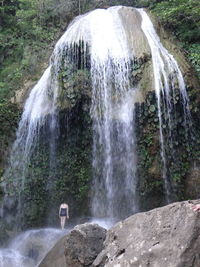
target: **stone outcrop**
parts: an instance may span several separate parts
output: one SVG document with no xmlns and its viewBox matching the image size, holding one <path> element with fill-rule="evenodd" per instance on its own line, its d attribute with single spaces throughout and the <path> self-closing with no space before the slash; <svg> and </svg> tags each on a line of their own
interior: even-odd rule
<svg viewBox="0 0 200 267">
<path fill-rule="evenodd" d="M 77 267 L 90 266 L 98 254 L 102 251 L 103 247 L 103 243 L 105 239 L 106 235 L 106 230 L 96 224 L 91 224 L 88 223 L 76 226 L 70 233 L 62 238 L 47 255 L 41 263 L 40 263 L 39 267 L 73 267 Z"/>
<path fill-rule="evenodd" d="M 140 213 L 130 217 L 124 221 L 119 223 L 108 231 L 105 243 L 105 248 L 95 260 L 92 266 L 99 267 L 115 267 L 147 267 L 187 267 L 191 266 L 196 267 L 200 267 L 200 214 L 191 210 L 191 203 L 187 202 L 181 202 L 179 203 L 174 203 L 164 207 L 155 209 L 148 212 Z"/>
</svg>

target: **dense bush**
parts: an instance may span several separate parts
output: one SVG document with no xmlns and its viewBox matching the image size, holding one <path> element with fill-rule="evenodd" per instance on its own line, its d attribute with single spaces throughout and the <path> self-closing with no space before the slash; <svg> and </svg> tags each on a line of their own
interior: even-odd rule
<svg viewBox="0 0 200 267">
<path fill-rule="evenodd" d="M 184 47 L 187 52 L 188 56 L 188 57 L 195 68 L 198 74 L 199 80 L 200 78 L 200 45 L 199 43 L 195 43 L 193 44 L 189 44 L 191 45 L 185 44 Z"/>
<path fill-rule="evenodd" d="M 179 38 L 181 40 L 183 40 L 189 42 L 195 42 L 200 41 L 200 4 L 199 0 L 171 0 L 167 1 L 164 1 L 160 3 L 157 3 L 153 8 L 154 11 L 160 19 L 163 24 L 167 27 L 173 30 Z"/>
<path fill-rule="evenodd" d="M 7 0 L 2 2 L 0 9 L 0 88 L 0 99 L 6 100 L 10 98 L 15 90 L 21 85 L 24 79 L 28 74 L 32 79 L 37 72 L 36 67 L 45 60 L 45 55 L 48 59 L 50 49 L 45 49 L 50 46 L 50 44 L 56 40 L 66 24 L 70 20 L 78 13 L 78 1 L 72 0 L 44 0 L 40 1 L 36 0 Z"/>
<path fill-rule="evenodd" d="M 153 12 L 160 20 L 163 25 L 177 36 L 179 40 L 184 43 L 184 47 L 187 53 L 189 59 L 195 68 L 198 73 L 200 79 L 200 58 L 199 54 L 200 50 L 200 2 L 199 0 L 169 0 L 167 1 L 162 1 L 159 3 L 154 2 L 154 3 L 151 7 Z"/>
</svg>

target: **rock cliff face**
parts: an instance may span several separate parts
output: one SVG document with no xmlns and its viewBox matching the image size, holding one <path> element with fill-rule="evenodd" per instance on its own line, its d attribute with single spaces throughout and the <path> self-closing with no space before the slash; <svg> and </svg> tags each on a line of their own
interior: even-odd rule
<svg viewBox="0 0 200 267">
<path fill-rule="evenodd" d="M 85 266 L 96 267 L 136 267 L 140 266 L 157 267 L 187 267 L 191 266 L 196 267 L 200 267 L 200 258 L 199 254 L 200 248 L 200 214 L 191 210 L 192 203 L 186 202 L 177 202 L 164 207 L 155 209 L 148 212 L 140 213 L 134 215 L 112 227 L 107 233 L 103 249 L 103 241 L 107 231 L 96 225 L 86 224 L 77 226 L 69 235 L 59 241 L 57 245 L 51 250 L 43 261 L 39 266 L 44 267 L 64 266 L 69 267 L 81 267 Z"/>
</svg>

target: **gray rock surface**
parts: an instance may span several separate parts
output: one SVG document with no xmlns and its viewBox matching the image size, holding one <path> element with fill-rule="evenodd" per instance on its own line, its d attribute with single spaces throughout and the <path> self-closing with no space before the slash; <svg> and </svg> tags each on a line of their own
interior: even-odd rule
<svg viewBox="0 0 200 267">
<path fill-rule="evenodd" d="M 72 232 L 68 235 L 65 244 L 65 252 L 66 266 L 80 267 L 85 266 L 91 266 L 92 263 L 99 253 L 102 251 L 103 247 L 103 243 L 106 237 L 106 230 L 98 225 L 96 224 L 90 224 L 86 223 L 86 224 L 76 226 Z"/>
<path fill-rule="evenodd" d="M 160 267 L 200 267 L 200 213 L 191 210 L 192 203 L 184 202 L 174 203 L 161 208 L 154 209 L 148 212 L 141 213 L 134 215 L 119 223 L 108 231 L 105 243 L 105 248 L 97 257 L 92 266 L 99 267 L 105 266 L 106 267 Z"/>
<path fill-rule="evenodd" d="M 69 234 L 60 239 L 50 252 L 46 256 L 43 260 L 38 267 L 77 267 L 90 266 L 98 254 L 102 251 L 103 247 L 103 243 L 105 239 L 106 235 L 106 230 L 98 225 L 86 223 L 81 225 L 77 225 Z"/>
<path fill-rule="evenodd" d="M 66 267 L 64 252 L 66 236 L 65 236 L 61 238 L 56 244 L 49 252 L 41 262 L 38 266 L 39 267 Z"/>
</svg>

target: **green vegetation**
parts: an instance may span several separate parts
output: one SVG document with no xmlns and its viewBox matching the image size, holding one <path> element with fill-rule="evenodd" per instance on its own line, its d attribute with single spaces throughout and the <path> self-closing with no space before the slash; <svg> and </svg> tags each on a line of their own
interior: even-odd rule
<svg viewBox="0 0 200 267">
<path fill-rule="evenodd" d="M 190 61 L 195 68 L 198 74 L 199 79 L 200 77 L 200 43 L 195 43 L 191 44 L 186 44 L 184 45 L 185 49 L 187 52 L 188 57 Z"/>
<path fill-rule="evenodd" d="M 155 3 L 152 7 L 152 12 L 159 18 L 161 23 L 168 29 L 176 35 L 179 40 L 183 42 L 183 46 L 186 51 L 188 57 L 194 67 L 198 73 L 200 79 L 200 0 L 170 0 L 168 1 L 163 1 L 159 3 Z"/>
<path fill-rule="evenodd" d="M 6 159 L 6 158 L 8 151 L 7 151 L 10 144 L 14 139 L 15 137 L 15 131 L 21 113 L 19 109 L 16 104 L 14 104 L 7 102 L 3 102 L 5 103 L 0 103 L 0 112 L 1 116 L 0 117 L 0 126 L 1 124 L 0 131 L 0 137 L 1 135 L 0 142 L 0 179 L 3 174 L 3 170 Z M 1 197 L 1 192 L 0 195 Z"/>
<path fill-rule="evenodd" d="M 28 227 L 45 225 L 47 216 L 49 216 L 52 225 L 58 225 L 59 221 L 57 216 L 59 204 L 63 201 L 67 201 L 70 207 L 70 214 L 72 218 L 83 215 L 89 215 L 88 204 L 89 187 L 91 179 L 91 158 L 92 144 L 91 121 L 88 117 L 88 109 L 82 109 L 89 99 L 81 98 L 73 108 L 72 110 L 63 110 L 60 114 L 60 131 L 59 138 L 56 143 L 56 156 L 51 163 L 49 143 L 50 139 L 48 128 L 44 132 L 44 136 L 41 136 L 41 142 L 36 149 L 37 151 L 34 155 L 29 166 L 28 174 L 25 181 L 25 187 L 22 194 L 24 205 L 22 227 Z M 90 106 L 88 102 L 88 108 Z"/>
<path fill-rule="evenodd" d="M 177 35 L 179 39 L 188 42 L 198 42 L 200 39 L 200 2 L 197 0 L 171 0 L 167 1 L 163 1 L 154 5 L 152 8 L 153 12 L 158 16 L 162 24 L 166 27 L 172 31 Z"/>
<path fill-rule="evenodd" d="M 155 92 L 149 92 L 146 97 L 145 102 L 141 104 L 137 104 L 136 109 L 136 124 L 138 163 L 137 174 L 139 178 L 138 185 L 138 192 L 140 192 L 140 207 L 142 210 L 151 209 L 152 207 L 161 206 L 164 202 L 164 193 L 162 176 L 161 171 L 160 153 L 159 130 L 159 121 L 157 115 L 157 110 L 156 97 Z"/>
<path fill-rule="evenodd" d="M 49 54 L 52 49 L 51 45 L 58 37 L 63 28 L 66 24 L 78 11 L 77 1 L 67 0 L 69 1 L 59 0 L 44 0 L 40 1 L 34 0 L 4 0 L 0 8 L 0 61 L 0 96 L 1 102 L 11 97 L 16 89 L 20 88 L 25 78 L 38 79 L 38 75 L 40 72 L 40 65 L 49 58 Z"/>
<path fill-rule="evenodd" d="M 174 90 L 174 104 L 173 111 L 171 111 L 171 132 L 166 125 L 168 122 L 168 115 L 164 107 L 164 100 L 162 97 L 162 105 L 161 110 L 163 121 L 163 127 L 164 149 L 166 157 L 166 174 L 171 183 L 174 200 L 185 200 L 189 195 L 184 186 L 189 179 L 193 164 L 199 165 L 200 161 L 199 153 L 200 141 L 200 129 L 198 121 L 199 121 L 200 103 L 195 89 L 187 88 L 191 101 L 190 107 L 192 118 L 192 122 L 188 121 L 187 126 L 182 113 L 184 113 L 179 90 L 178 89 Z M 160 139 L 157 104 L 155 92 L 149 92 L 146 96 L 145 102 L 136 106 L 136 119 L 137 143 L 138 163 L 137 174 L 139 178 L 138 185 L 138 190 L 140 193 L 140 209 L 151 209 L 156 206 L 160 206 L 165 203 L 164 194 L 164 186 L 162 176 L 162 171 L 163 165 L 161 157 L 160 144 Z"/>
<path fill-rule="evenodd" d="M 23 88 L 25 83 L 30 80 L 34 82 L 41 76 L 41 72 L 44 67 L 44 62 L 48 62 L 50 54 L 52 50 L 55 41 L 63 30 L 67 22 L 71 20 L 78 11 L 77 1 L 69 0 L 66 1 L 62 0 L 5 0 L 1 2 L 0 9 L 0 111 L 1 133 L 0 168 L 3 169 L 6 159 L 8 148 L 15 135 L 15 130 L 19 119 L 19 115 L 21 112 L 21 108 L 15 104 L 11 103 L 11 99 L 17 90 Z M 1 171 L 0 174 L 1 176 L 3 171 Z"/>
</svg>

